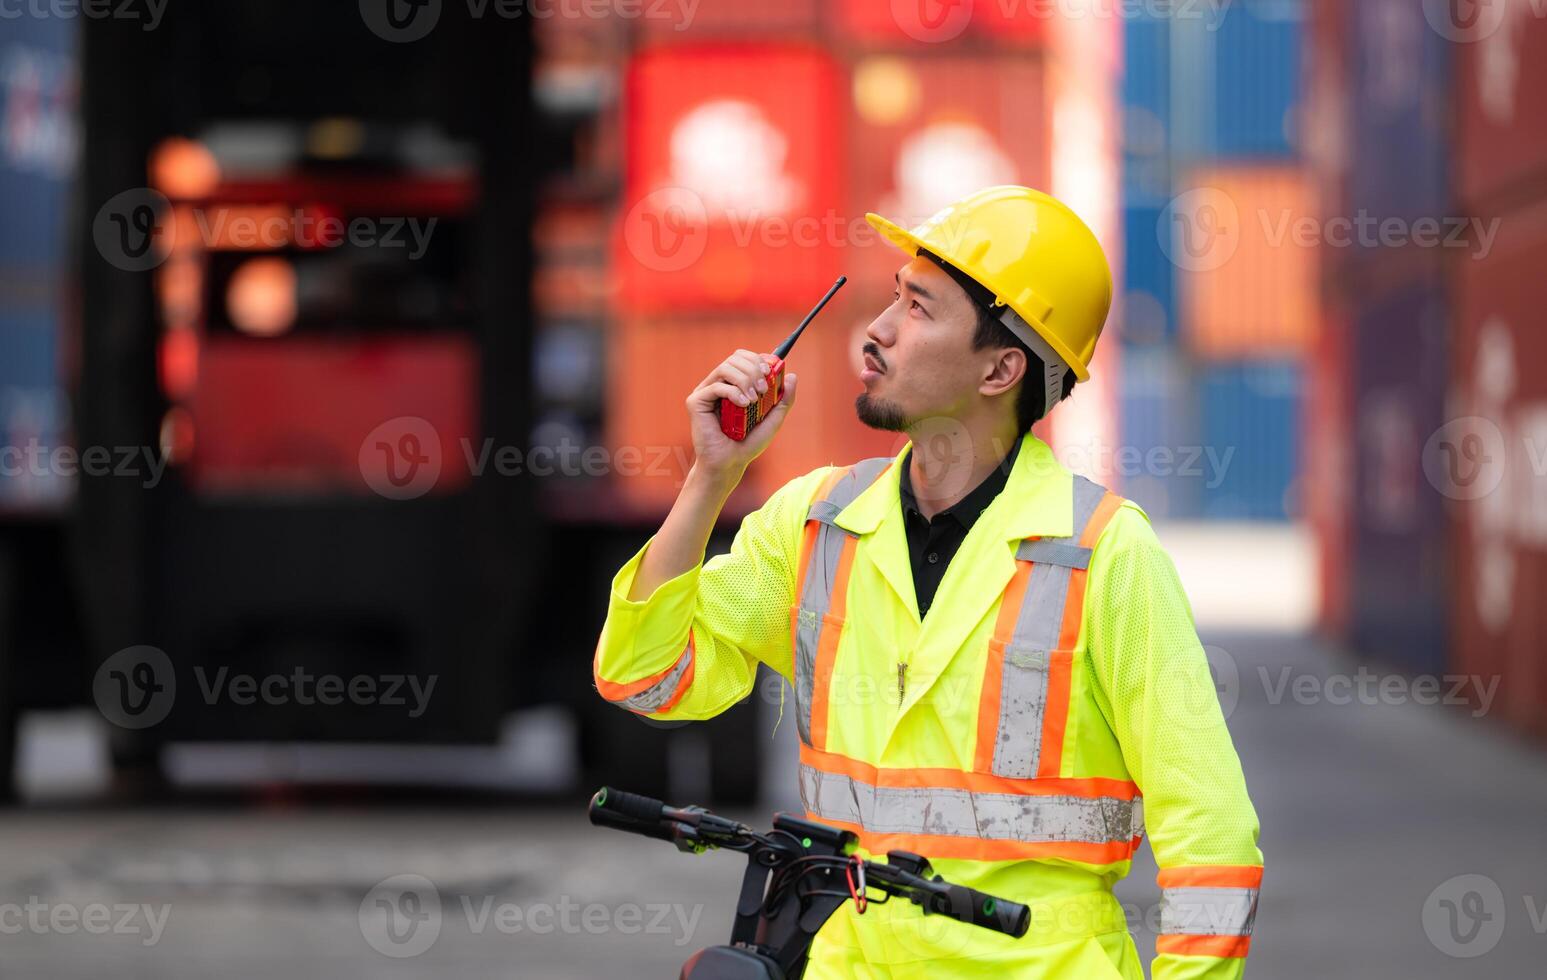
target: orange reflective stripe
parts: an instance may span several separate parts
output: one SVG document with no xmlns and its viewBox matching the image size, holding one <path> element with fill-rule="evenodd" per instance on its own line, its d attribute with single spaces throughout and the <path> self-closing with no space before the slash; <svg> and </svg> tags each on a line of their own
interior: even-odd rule
<svg viewBox="0 0 1547 980">
<path fill-rule="evenodd" d="M 1017 561 L 1017 569 L 1003 596 L 990 644 L 980 698 L 974 766 L 975 771 L 986 773 L 992 772 L 1000 718 L 1003 671 L 1003 647 L 1009 643 L 1014 631 L 1031 575 L 1032 562 Z"/>
<path fill-rule="evenodd" d="M 1201 956 L 1220 958 L 1242 958 L 1247 957 L 1251 940 L 1250 936 L 1168 935 L 1156 936 L 1156 953 L 1162 955 Z"/>
<path fill-rule="evenodd" d="M 1161 889 L 1183 887 L 1226 887 L 1259 888 L 1263 874 L 1263 866 L 1179 866 L 1160 870 L 1156 877 Z"/>
<path fill-rule="evenodd" d="M 688 642 L 679 658 L 671 665 L 655 674 L 633 681 L 621 684 L 606 680 L 596 670 L 596 661 L 593 661 L 593 675 L 598 690 L 607 701 L 621 701 L 648 689 L 663 681 L 693 650 L 691 629 Z M 694 665 L 689 664 L 678 693 L 691 681 Z M 601 649 L 598 645 L 598 656 Z"/>
<path fill-rule="evenodd" d="M 1140 840 L 1101 843 L 1060 841 L 1056 842 L 1031 842 L 1007 840 L 985 840 L 969 837 L 911 834 L 882 834 L 869 832 L 861 826 L 812 814 L 808 811 L 807 818 L 853 832 L 860 838 L 860 846 L 873 854 L 882 854 L 891 850 L 906 850 L 932 858 L 986 861 L 1010 861 L 1060 858 L 1095 865 L 1113 864 L 1131 859 Z"/>
<path fill-rule="evenodd" d="M 1038 759 L 1038 778 L 1055 778 L 1060 775 L 1071 692 L 1071 669 L 1073 653 L 1066 649 L 1049 653 L 1047 702 L 1044 710 L 1041 753 Z M 1083 571 L 1075 570 L 1074 576 L 1083 576 Z"/>
<path fill-rule="evenodd" d="M 1072 570 L 1061 623 L 1057 651 L 1050 655 L 1047 701 L 1043 721 L 1042 748 L 1039 758 L 1038 777 L 1056 777 L 1060 774 L 1071 698 L 1073 653 L 1078 643 L 1084 615 L 1088 568 Z M 1124 502 L 1123 498 L 1108 491 L 1081 532 L 1079 547 L 1094 549 L 1102 533 Z"/>
<path fill-rule="evenodd" d="M 829 772 L 838 773 L 876 786 L 901 788 L 930 787 L 965 790 L 976 793 L 996 793 L 1031 796 L 1061 796 L 1134 800 L 1140 796 L 1138 785 L 1131 781 L 1099 777 L 1038 779 L 1021 779 L 943 768 L 881 768 L 835 753 L 817 750 L 803 745 L 800 749 L 801 763 Z"/>
<path fill-rule="evenodd" d="M 800 607 L 809 564 L 821 523 L 814 520 L 806 520 L 796 573 L 795 592 L 795 608 Z M 849 466 L 836 469 L 823 480 L 812 499 L 814 501 L 825 500 L 838 481 L 849 472 Z"/>
<path fill-rule="evenodd" d="M 822 630 L 814 668 L 810 732 L 812 744 L 825 750 L 827 742 L 828 698 L 831 676 L 842 631 L 840 627 L 830 624 Z M 833 590 L 828 614 L 841 622 L 845 614 L 846 596 L 853 558 L 857 549 L 858 538 L 846 535 L 833 584 Z"/>
</svg>

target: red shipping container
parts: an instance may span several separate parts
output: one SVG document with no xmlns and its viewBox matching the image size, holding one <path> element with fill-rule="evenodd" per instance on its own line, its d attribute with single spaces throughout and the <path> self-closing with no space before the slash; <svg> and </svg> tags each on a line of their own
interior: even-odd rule
<svg viewBox="0 0 1547 980">
<path fill-rule="evenodd" d="M 877 45 L 927 45 L 948 44 L 961 38 L 974 36 L 994 41 L 1022 44 L 1040 44 L 1045 40 L 1051 19 L 1060 16 L 1059 5 L 1046 0 L 987 0 L 975 3 L 971 0 L 844 0 L 838 14 L 839 25 L 852 37 L 862 43 Z"/>
<path fill-rule="evenodd" d="M 884 55 L 860 59 L 853 67 L 853 115 L 849 137 L 851 147 L 850 212 L 851 249 L 842 257 L 861 294 L 875 303 L 889 298 L 893 274 L 906 260 L 896 248 L 873 233 L 862 217 L 870 210 L 910 227 L 922 222 L 940 208 L 987 185 L 1017 183 L 1051 190 L 1044 61 L 1036 57 L 1007 54 L 972 58 L 908 58 Z"/>
<path fill-rule="evenodd" d="M 1541 0 L 1496 0 L 1475 5 L 1477 19 L 1463 28 L 1454 28 L 1455 39 L 1472 42 L 1458 44 L 1457 85 L 1460 184 L 1463 201 L 1475 211 L 1484 203 L 1505 207 L 1522 200 L 1532 200 L 1547 192 L 1547 101 L 1541 97 L 1547 90 L 1547 18 L 1535 13 Z M 1424 4 L 1427 12 L 1432 6 L 1444 10 L 1446 5 Z"/>
<path fill-rule="evenodd" d="M 1484 684 L 1501 677 L 1493 709 L 1521 729 L 1547 737 L 1547 559 L 1547 381 L 1540 369 L 1547 361 L 1547 335 L 1541 328 L 1541 270 L 1547 266 L 1547 199 L 1504 217 L 1496 247 L 1486 258 L 1459 260 L 1460 319 L 1455 347 L 1451 421 L 1431 437 L 1424 451 L 1425 472 L 1449 499 L 1456 520 L 1455 669 L 1478 676 Z"/>
<path fill-rule="evenodd" d="M 746 45 L 660 47 L 638 56 L 629 68 L 625 94 L 626 175 L 615 245 L 623 314 L 692 310 L 791 311 L 808 309 L 838 275 L 837 235 L 831 231 L 839 213 L 843 152 L 838 113 L 841 105 L 840 73 L 825 53 L 802 45 Z"/>
<path fill-rule="evenodd" d="M 727 37 L 784 32 L 810 37 L 816 32 L 819 8 L 817 0 L 783 0 L 777 4 L 763 0 L 640 0 L 637 22 L 652 39 L 669 40 L 674 38 L 700 40 L 707 36 Z"/>
</svg>

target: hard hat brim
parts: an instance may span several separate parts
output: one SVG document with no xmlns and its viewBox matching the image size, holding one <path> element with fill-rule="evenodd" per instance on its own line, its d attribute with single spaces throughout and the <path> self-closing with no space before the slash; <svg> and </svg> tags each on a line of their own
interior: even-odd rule
<svg viewBox="0 0 1547 980">
<path fill-rule="evenodd" d="M 943 253 L 898 224 L 876 213 L 867 212 L 865 216 L 868 223 L 885 239 L 908 254 L 915 256 L 921 248 L 939 256 L 976 280 L 982 281 L 970 266 L 962 262 L 958 257 Z M 1065 363 L 1075 372 L 1077 380 L 1081 382 L 1087 381 L 1090 376 L 1087 366 L 1057 337 L 1052 335 L 1036 317 L 1028 315 L 1027 311 L 1016 309 L 1017 313 L 1063 358 Z M 1005 297 L 997 297 L 1001 301 L 1013 306 Z M 986 288 L 993 289 L 988 283 L 982 283 Z"/>
</svg>

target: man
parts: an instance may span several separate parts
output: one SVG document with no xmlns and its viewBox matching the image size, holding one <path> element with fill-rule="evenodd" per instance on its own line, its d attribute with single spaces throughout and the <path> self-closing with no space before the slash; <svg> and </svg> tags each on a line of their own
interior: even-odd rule
<svg viewBox="0 0 1547 980">
<path fill-rule="evenodd" d="M 1019 940 L 922 913 L 904 901 L 839 910 L 814 940 L 807 977 L 1144 977 L 1122 910 L 1111 893 L 1147 829 L 1163 887 L 1154 980 L 1239 977 L 1248 947 L 1261 873 L 1257 822 L 1177 574 L 1139 508 L 1066 471 L 1029 428 L 1084 379 L 1110 304 L 1110 271 L 1095 236 L 1064 204 L 1026 187 L 994 187 L 969 196 L 910 232 L 872 213 L 869 222 L 910 257 L 897 273 L 895 300 L 868 326 L 857 411 L 866 425 L 908 433 L 913 442 L 895 458 L 821 469 L 788 483 L 743 522 L 730 552 L 703 563 L 704 548 L 725 499 L 792 410 L 798 379 L 788 376 L 786 400 L 742 443 L 721 435 L 714 410 L 721 397 L 746 405 L 763 389 L 764 357 L 740 350 L 718 366 L 686 400 L 697 459 L 661 530 L 616 576 L 594 667 L 599 692 L 630 710 L 658 719 L 708 719 L 749 694 L 759 661 L 792 681 L 801 751 L 800 790 L 809 818 L 854 830 L 869 855 L 900 848 L 926 855 L 946 879 L 1030 905 L 1031 931 Z"/>
</svg>

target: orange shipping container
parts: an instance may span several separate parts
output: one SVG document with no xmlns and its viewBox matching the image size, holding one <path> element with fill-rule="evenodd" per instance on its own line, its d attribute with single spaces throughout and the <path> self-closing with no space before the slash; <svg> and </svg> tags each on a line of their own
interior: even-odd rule
<svg viewBox="0 0 1547 980">
<path fill-rule="evenodd" d="M 616 487 L 631 509 L 664 514 L 675 498 L 692 458 L 690 433 L 683 400 L 716 364 L 738 348 L 769 350 L 789 334 L 799 319 L 764 317 L 728 320 L 718 318 L 630 319 L 617 324 L 609 349 L 609 397 L 605 440 L 618 465 Z M 852 462 L 861 456 L 856 450 L 866 432 L 854 415 L 853 400 L 862 390 L 851 354 L 851 333 L 830 309 L 809 328 L 789 358 L 787 371 L 799 376 L 797 401 L 782 431 L 752 467 L 728 510 L 743 512 L 760 506 L 772 492 L 793 478 L 823 465 Z"/>
<path fill-rule="evenodd" d="M 1157 231 L 1163 248 L 1178 267 L 1182 325 L 1193 350 L 1209 359 L 1272 358 L 1300 355 L 1307 352 L 1315 323 L 1317 249 L 1322 239 L 1322 227 L 1315 219 L 1308 179 L 1297 165 L 1251 165 L 1208 168 L 1193 172 L 1183 185 L 1186 189 L 1163 210 Z"/>
</svg>

